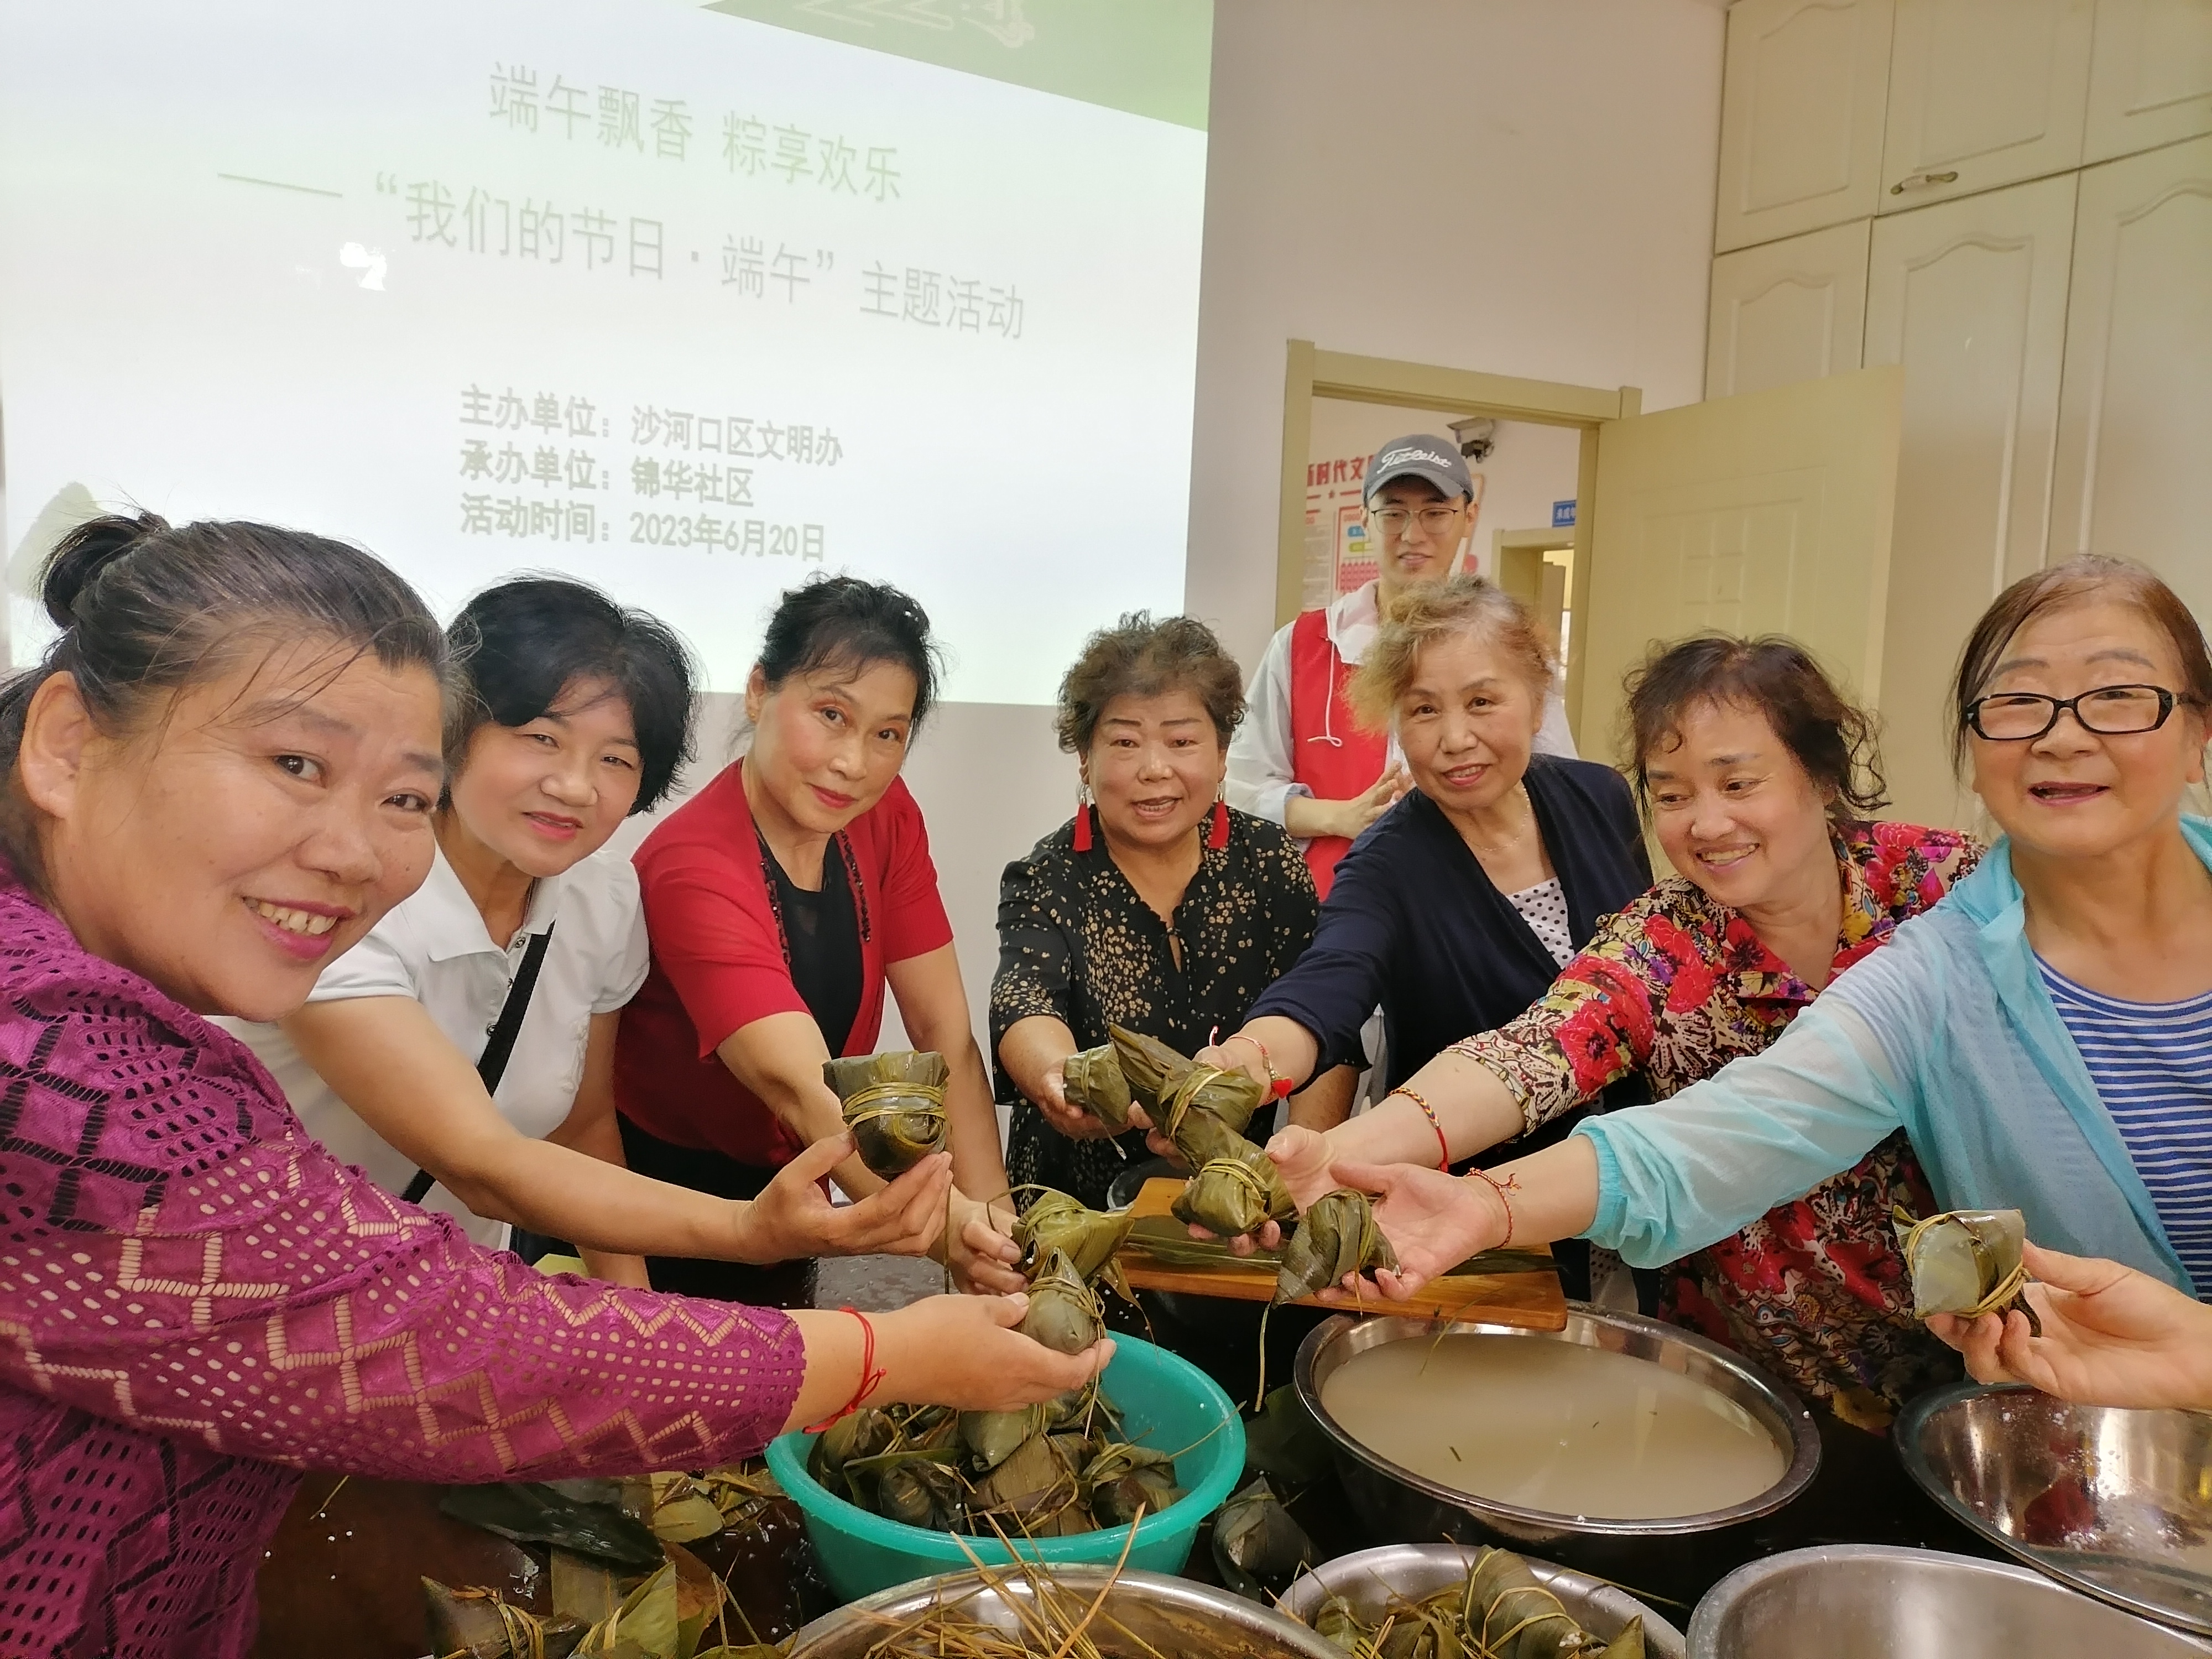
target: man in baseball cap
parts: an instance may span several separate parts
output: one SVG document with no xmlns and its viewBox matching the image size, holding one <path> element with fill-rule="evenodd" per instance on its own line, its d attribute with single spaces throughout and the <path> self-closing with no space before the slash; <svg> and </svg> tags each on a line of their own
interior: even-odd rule
<svg viewBox="0 0 2212 1659">
<path fill-rule="evenodd" d="M 1320 610 L 1304 612 L 1274 635 L 1248 689 L 1248 713 L 1232 740 L 1228 760 L 1227 797 L 1237 806 L 1279 823 L 1301 841 L 1319 891 L 1327 896 L 1335 865 L 1357 836 L 1398 799 L 1409 782 L 1390 738 L 1362 731 L 1352 718 L 1344 690 L 1376 636 L 1382 615 L 1406 587 L 1443 580 L 1454 572 L 1476 520 L 1473 483 L 1457 443 L 1451 438 L 1412 433 L 1377 447 L 1364 476 L 1364 517 L 1378 548 L 1379 576 Z M 1536 743 L 1539 751 L 1573 755 L 1573 744 L 1554 697 Z"/>
</svg>

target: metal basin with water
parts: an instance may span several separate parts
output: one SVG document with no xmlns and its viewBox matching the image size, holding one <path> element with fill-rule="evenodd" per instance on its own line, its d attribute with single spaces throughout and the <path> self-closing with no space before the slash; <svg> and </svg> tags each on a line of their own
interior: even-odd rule
<svg viewBox="0 0 2212 1659">
<path fill-rule="evenodd" d="M 1785 1456 L 1786 1471 L 1769 1492 L 1729 1509 L 1674 1517 L 1628 1520 L 1583 1517 L 1517 1508 L 1436 1484 L 1383 1458 L 1353 1438 L 1328 1413 L 1321 1397 L 1329 1375 L 1355 1354 L 1382 1343 L 1435 1338 L 1441 1327 L 1433 1321 L 1405 1317 L 1333 1318 L 1310 1333 L 1299 1348 L 1295 1371 L 1298 1395 L 1328 1433 L 1339 1476 L 1369 1535 L 1380 1541 L 1492 1543 L 1526 1552 L 1622 1583 L 1662 1591 L 1688 1582 L 1706 1583 L 1717 1548 L 1755 1552 L 1747 1525 L 1790 1503 L 1812 1480 L 1820 1463 L 1820 1443 L 1814 1420 L 1792 1395 L 1724 1348 L 1671 1324 L 1571 1302 L 1565 1330 L 1548 1334 L 1465 1321 L 1449 1325 L 1449 1331 L 1577 1344 L 1621 1353 L 1691 1377 L 1741 1407 L 1768 1431 Z"/>
<path fill-rule="evenodd" d="M 1281 1611 L 1297 1620 L 1310 1621 L 1329 1595 L 1342 1595 L 1364 1620 L 1374 1624 L 1398 1601 L 1413 1601 L 1464 1583 L 1479 1547 L 1455 1545 L 1397 1544 L 1346 1554 L 1311 1570 L 1292 1583 L 1281 1599 Z M 1618 1587 L 1540 1559 L 1522 1557 L 1533 1575 L 1558 1598 L 1565 1613 L 1594 1635 L 1611 1642 L 1632 1617 L 1642 1616 L 1647 1653 L 1654 1659 L 1684 1659 L 1686 1638 L 1674 1625 Z"/>
<path fill-rule="evenodd" d="M 1892 1432 L 1905 1469 L 1937 1504 L 1980 1534 L 2053 1578 L 2138 1613 L 2212 1635 L 2212 1414 L 2176 1410 L 2132 1410 L 2074 1405 L 2025 1388 L 1966 1384 L 1923 1396 L 1902 1412 Z"/>
<path fill-rule="evenodd" d="M 1689 1626 L 1688 1659 L 2207 1659 L 2212 1645 L 2126 1613 L 2019 1566 L 1934 1552 L 1890 1547 L 1839 1545 L 1786 1552 L 1746 1565 L 1723 1579 L 1700 1601 Z"/>
</svg>

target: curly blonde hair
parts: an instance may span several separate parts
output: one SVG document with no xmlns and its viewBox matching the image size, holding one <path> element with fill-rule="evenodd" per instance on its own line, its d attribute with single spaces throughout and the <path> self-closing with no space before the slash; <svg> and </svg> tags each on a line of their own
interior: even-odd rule
<svg viewBox="0 0 2212 1659">
<path fill-rule="evenodd" d="M 1526 605 L 1480 575 L 1460 574 L 1437 584 L 1414 586 L 1398 596 L 1383 619 L 1378 635 L 1347 687 L 1347 696 L 1361 725 L 1374 732 L 1388 731 L 1396 704 L 1413 682 L 1421 648 L 1437 639 L 1475 632 L 1497 648 L 1528 685 L 1539 708 L 1550 689 L 1556 661 Z"/>
</svg>

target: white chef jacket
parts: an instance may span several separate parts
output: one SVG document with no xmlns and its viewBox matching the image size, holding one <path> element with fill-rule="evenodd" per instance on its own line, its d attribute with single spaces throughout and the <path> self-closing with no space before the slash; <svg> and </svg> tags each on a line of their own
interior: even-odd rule
<svg viewBox="0 0 2212 1659">
<path fill-rule="evenodd" d="M 441 1030 L 472 1064 L 480 1057 L 532 938 L 557 923 L 494 1103 L 520 1134 L 542 1139 L 567 1120 L 580 1087 L 591 1017 L 623 1008 L 642 983 L 650 963 L 638 878 L 629 860 L 603 848 L 559 875 L 536 882 L 522 925 L 506 950 L 494 943 L 477 909 L 441 849 L 422 886 L 323 971 L 307 1000 L 318 1002 L 380 996 L 407 996 L 422 1003 Z M 359 1118 L 312 1068 L 278 1025 L 225 1018 L 216 1021 L 250 1046 L 274 1076 L 307 1128 L 333 1153 L 391 1192 L 404 1192 L 417 1167 Z M 439 1185 L 424 1200 L 423 1207 L 454 1216 L 477 1242 L 503 1249 L 508 1224 L 475 1215 Z"/>
<path fill-rule="evenodd" d="M 1277 630 L 1255 672 L 1247 693 L 1247 714 L 1233 737 L 1229 751 L 1225 793 L 1231 805 L 1282 824 L 1288 797 L 1311 794 L 1310 787 L 1294 781 L 1290 686 L 1291 624 Z M 1378 582 L 1374 580 L 1336 599 L 1327 609 L 1325 629 L 1333 645 L 1346 664 L 1358 666 L 1379 633 Z M 1555 677 L 1534 744 L 1536 752 L 1575 758 L 1578 755 L 1565 715 L 1563 677 Z M 1403 760 L 1394 733 L 1388 743 L 1386 767 Z"/>
</svg>

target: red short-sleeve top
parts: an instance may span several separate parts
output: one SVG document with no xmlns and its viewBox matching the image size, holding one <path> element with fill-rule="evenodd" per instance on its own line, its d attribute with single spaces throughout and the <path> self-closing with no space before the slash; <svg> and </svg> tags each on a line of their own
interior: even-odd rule
<svg viewBox="0 0 2212 1659">
<path fill-rule="evenodd" d="M 617 1109 L 647 1133 L 671 1143 L 716 1151 L 752 1165 L 781 1166 L 802 1145 L 723 1064 L 715 1049 L 731 1033 L 772 1014 L 809 1012 L 793 979 L 738 764 L 729 766 L 652 831 L 635 853 L 653 960 L 644 984 L 623 1012 L 614 1066 Z M 953 934 L 939 892 L 921 812 L 901 780 L 841 834 L 825 856 L 843 858 L 853 886 L 862 961 L 861 1003 L 842 1053 L 852 1055 L 872 1053 L 881 1026 L 887 966 L 948 945 Z"/>
</svg>

